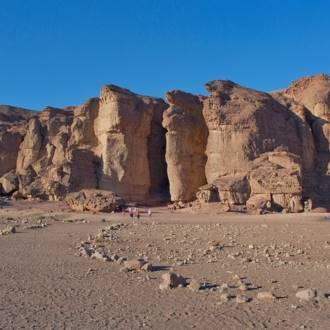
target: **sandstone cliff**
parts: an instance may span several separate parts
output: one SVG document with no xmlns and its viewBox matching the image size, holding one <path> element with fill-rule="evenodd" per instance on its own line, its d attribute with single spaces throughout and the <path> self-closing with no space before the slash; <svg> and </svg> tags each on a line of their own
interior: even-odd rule
<svg viewBox="0 0 330 330">
<path fill-rule="evenodd" d="M 330 76 L 324 75 L 317 75 L 315 76 L 302 78 L 294 82 L 285 90 L 281 93 L 306 107 L 307 111 L 305 113 L 306 120 L 311 128 L 313 134 L 317 155 L 315 159 L 315 170 L 313 173 L 309 173 L 309 180 L 308 184 L 312 186 L 312 189 L 319 199 L 323 199 L 326 201 L 330 199 Z"/>
<path fill-rule="evenodd" d="M 10 194 L 18 190 L 24 197 L 38 197 L 46 199 L 63 199 L 68 193 L 86 189 L 100 189 L 111 191 L 127 201 L 149 202 L 154 201 L 193 201 L 197 197 L 203 202 L 219 202 L 228 205 L 264 205 L 268 208 L 297 212 L 303 209 L 305 200 L 328 207 L 330 203 L 330 128 L 329 124 L 330 104 L 330 78 L 324 74 L 295 80 L 287 89 L 269 94 L 243 87 L 230 81 L 216 80 L 206 84 L 208 96 L 199 96 L 176 90 L 166 93 L 166 100 L 139 95 L 114 85 L 106 85 L 101 89 L 100 96 L 88 100 L 80 106 L 57 109 L 48 107 L 39 113 L 5 107 L 0 108 L 0 193 Z"/>
<path fill-rule="evenodd" d="M 171 91 L 166 94 L 166 99 L 170 106 L 164 113 L 163 125 L 167 131 L 166 136 L 166 153 L 167 171 L 170 183 L 170 192 L 172 200 L 190 201 L 194 199 L 198 188 L 206 183 L 205 172 L 206 157 L 205 153 L 208 131 L 202 113 L 202 103 L 199 97 L 179 91 Z"/>
<path fill-rule="evenodd" d="M 15 169 L 16 163 L 19 147 L 22 141 L 25 134 L 25 125 L 27 121 L 35 115 L 35 112 L 25 109 L 4 105 L 0 105 L 0 177 L 11 170 Z"/>
<path fill-rule="evenodd" d="M 158 189 L 157 185 L 164 182 L 166 165 L 160 152 L 164 152 L 164 132 L 160 126 L 161 116 L 166 107 L 163 100 L 138 95 L 113 85 L 108 85 L 101 90 L 99 111 L 94 124 L 95 134 L 99 140 L 98 150 L 102 170 L 99 177 L 99 188 L 113 191 L 127 200 L 143 201 L 150 197 L 150 192 Z"/>
<path fill-rule="evenodd" d="M 55 199 L 63 198 L 69 192 L 95 188 L 113 191 L 128 201 L 143 201 L 153 198 L 161 199 L 166 195 L 167 183 L 165 156 L 165 130 L 161 125 L 163 112 L 167 106 L 163 100 L 144 96 L 140 96 L 129 91 L 113 85 L 107 85 L 102 88 L 100 98 L 92 98 L 80 106 L 66 109 L 57 109 L 48 107 L 28 121 L 23 141 L 21 136 L 3 134 L 2 140 L 6 143 L 11 139 L 17 138 L 17 146 L 18 152 L 13 157 L 15 163 L 3 169 L 3 173 L 16 167 L 20 192 L 25 196 Z M 5 157 L 9 161 L 9 156 L 6 152 Z M 6 162 L 1 162 L 3 167 Z"/>
</svg>

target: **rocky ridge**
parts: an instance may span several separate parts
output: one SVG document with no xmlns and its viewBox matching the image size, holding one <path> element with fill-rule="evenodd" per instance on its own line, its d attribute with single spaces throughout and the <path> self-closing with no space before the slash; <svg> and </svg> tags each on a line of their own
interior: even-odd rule
<svg viewBox="0 0 330 330">
<path fill-rule="evenodd" d="M 80 106 L 61 109 L 47 107 L 40 113 L 0 106 L 0 192 L 5 195 L 15 194 L 27 198 L 37 198 L 55 200 L 62 199 L 69 193 L 87 189 L 99 189 L 112 192 L 128 202 L 155 203 L 170 201 L 183 203 L 197 200 L 198 204 L 213 202 L 227 205 L 229 210 L 235 205 L 242 205 L 264 211 L 280 211 L 299 212 L 320 206 L 330 208 L 330 124 L 330 77 L 326 75 L 317 75 L 296 80 L 286 89 L 272 93 L 265 93 L 243 87 L 231 81 L 217 80 L 205 84 L 209 96 L 194 95 L 174 89 L 166 94 L 166 100 L 139 95 L 114 85 L 106 85 L 101 89 L 100 96 L 90 99 Z"/>
</svg>

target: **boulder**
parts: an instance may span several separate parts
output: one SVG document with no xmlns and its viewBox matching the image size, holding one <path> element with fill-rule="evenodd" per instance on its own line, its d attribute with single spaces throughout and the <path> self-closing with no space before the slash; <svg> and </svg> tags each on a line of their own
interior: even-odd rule
<svg viewBox="0 0 330 330">
<path fill-rule="evenodd" d="M 278 194 L 298 194 L 302 192 L 301 179 L 300 172 L 283 167 L 270 161 L 268 161 L 267 157 L 263 157 L 257 159 L 253 168 L 249 173 L 249 180 L 252 194 L 263 194 L 267 193 Z"/>
<path fill-rule="evenodd" d="M 218 189 L 215 185 L 211 184 L 207 184 L 200 187 L 199 187 L 197 192 L 196 195 L 197 200 L 201 203 L 205 203 L 220 202 L 220 198 Z"/>
<path fill-rule="evenodd" d="M 219 198 L 221 202 L 231 204 L 240 205 L 245 204 L 248 199 L 250 195 L 251 190 L 249 182 L 246 175 L 236 175 L 230 176 L 224 176 L 220 177 L 213 181 L 213 185 L 217 187 L 219 194 Z"/>
<path fill-rule="evenodd" d="M 300 158 L 296 155 L 285 152 L 270 152 L 262 155 L 253 162 L 253 166 L 249 174 L 249 181 L 251 188 L 251 194 L 254 195 L 271 196 L 273 206 L 278 207 L 281 209 L 287 209 L 292 212 L 299 212 L 303 211 L 302 196 L 302 186 L 301 173 Z M 252 205 L 250 201 L 248 205 Z"/>
<path fill-rule="evenodd" d="M 11 171 L 7 173 L 0 178 L 0 184 L 2 187 L 2 192 L 5 194 L 10 194 L 17 190 L 18 188 L 18 178 L 14 170 L 11 170 Z"/>
<path fill-rule="evenodd" d="M 247 210 L 251 212 L 263 213 L 271 211 L 272 209 L 271 195 L 269 194 L 257 194 L 252 196 L 246 201 Z"/>
<path fill-rule="evenodd" d="M 124 201 L 113 192 L 109 191 L 93 190 L 83 190 L 75 193 L 71 193 L 66 196 L 65 201 L 70 208 L 76 211 L 82 211 L 105 212 L 113 212 L 119 210 L 124 205 Z"/>
</svg>

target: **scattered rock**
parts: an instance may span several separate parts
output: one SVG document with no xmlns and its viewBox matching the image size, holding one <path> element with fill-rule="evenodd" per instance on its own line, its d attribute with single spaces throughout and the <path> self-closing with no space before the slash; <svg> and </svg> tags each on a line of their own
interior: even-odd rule
<svg viewBox="0 0 330 330">
<path fill-rule="evenodd" d="M 201 288 L 201 286 L 199 282 L 193 278 L 193 280 L 192 278 L 188 286 L 188 287 L 191 291 L 198 292 Z"/>
<path fill-rule="evenodd" d="M 244 291 L 248 291 L 249 290 L 248 286 L 244 283 L 240 283 L 239 288 L 239 290 Z"/>
<path fill-rule="evenodd" d="M 148 272 L 152 272 L 153 270 L 153 265 L 149 262 L 145 263 L 141 268 L 141 270 Z"/>
<path fill-rule="evenodd" d="M 75 193 L 68 194 L 65 200 L 68 206 L 72 209 L 78 211 L 108 212 L 119 211 L 122 206 L 124 205 L 124 201 L 120 198 L 114 193 L 110 191 L 92 190 L 82 190 L 82 191 Z"/>
<path fill-rule="evenodd" d="M 233 295 L 231 295 L 228 293 L 223 293 L 220 295 L 220 299 L 225 302 L 227 302 L 234 297 L 231 296 Z"/>
<path fill-rule="evenodd" d="M 236 295 L 236 302 L 241 304 L 242 303 L 247 303 L 251 301 L 252 299 L 253 298 L 243 295 Z"/>
<path fill-rule="evenodd" d="M 309 288 L 309 289 L 299 291 L 296 293 L 296 297 L 301 300 L 308 301 L 315 299 L 317 296 L 317 291 L 314 289 Z"/>
<path fill-rule="evenodd" d="M 90 255 L 91 259 L 95 259 L 100 260 L 105 262 L 110 261 L 109 257 L 104 253 L 100 252 L 96 250 L 97 251 L 95 251 Z"/>
<path fill-rule="evenodd" d="M 121 265 L 122 264 L 127 260 L 125 257 L 119 257 L 116 261 L 117 263 Z"/>
<path fill-rule="evenodd" d="M 133 259 L 125 261 L 124 262 L 124 268 L 125 268 L 129 271 L 140 271 L 144 265 L 148 264 L 146 260 L 141 258 L 137 258 L 139 259 Z M 148 266 L 146 267 L 151 267 L 149 266 Z"/>
<path fill-rule="evenodd" d="M 169 272 L 164 274 L 161 276 L 162 281 L 160 285 L 159 286 L 160 289 L 163 290 L 175 288 L 179 286 L 185 286 L 186 284 L 186 279 L 182 276 L 173 272 Z"/>
<path fill-rule="evenodd" d="M 16 226 L 10 226 L 2 230 L 0 230 L 0 235 L 4 235 L 3 236 L 12 234 L 16 233 Z"/>
<path fill-rule="evenodd" d="M 35 229 L 41 229 L 46 227 L 49 225 L 45 224 L 41 223 L 42 224 L 37 224 L 29 226 L 26 227 L 26 229 L 34 230 Z"/>
<path fill-rule="evenodd" d="M 262 300 L 275 300 L 276 297 L 275 296 L 271 291 L 264 291 L 262 292 L 258 292 L 257 297 L 257 299 Z"/>
</svg>

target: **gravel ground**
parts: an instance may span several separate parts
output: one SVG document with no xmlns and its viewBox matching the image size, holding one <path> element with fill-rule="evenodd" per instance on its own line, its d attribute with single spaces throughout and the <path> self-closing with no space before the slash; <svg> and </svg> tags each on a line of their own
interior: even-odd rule
<svg viewBox="0 0 330 330">
<path fill-rule="evenodd" d="M 0 211 L 0 230 L 15 226 L 14 233 L 0 236 L 1 261 L 0 266 L 0 329 L 142 329 L 245 329 L 249 328 L 286 329 L 329 329 L 330 319 L 330 214 L 281 214 L 254 216 L 227 213 L 223 214 L 210 210 L 183 210 L 171 212 L 164 208 L 154 208 L 152 218 L 144 214 L 138 223 L 133 224 L 126 214 L 91 214 L 70 212 L 62 203 L 20 202 Z M 105 255 L 129 259 L 144 258 L 155 266 L 151 272 L 138 271 L 128 272 L 116 261 L 105 262 L 87 257 L 79 256 L 79 247 L 87 245 Z M 193 291 L 186 287 L 179 287 L 168 290 L 160 290 L 161 276 L 170 270 L 185 277 L 188 283 L 193 279 L 200 283 L 202 289 Z M 296 293 L 310 288 L 316 289 L 316 296 L 304 300 L 297 298 Z M 248 298 L 249 302 L 241 302 L 244 296 Z"/>
</svg>

